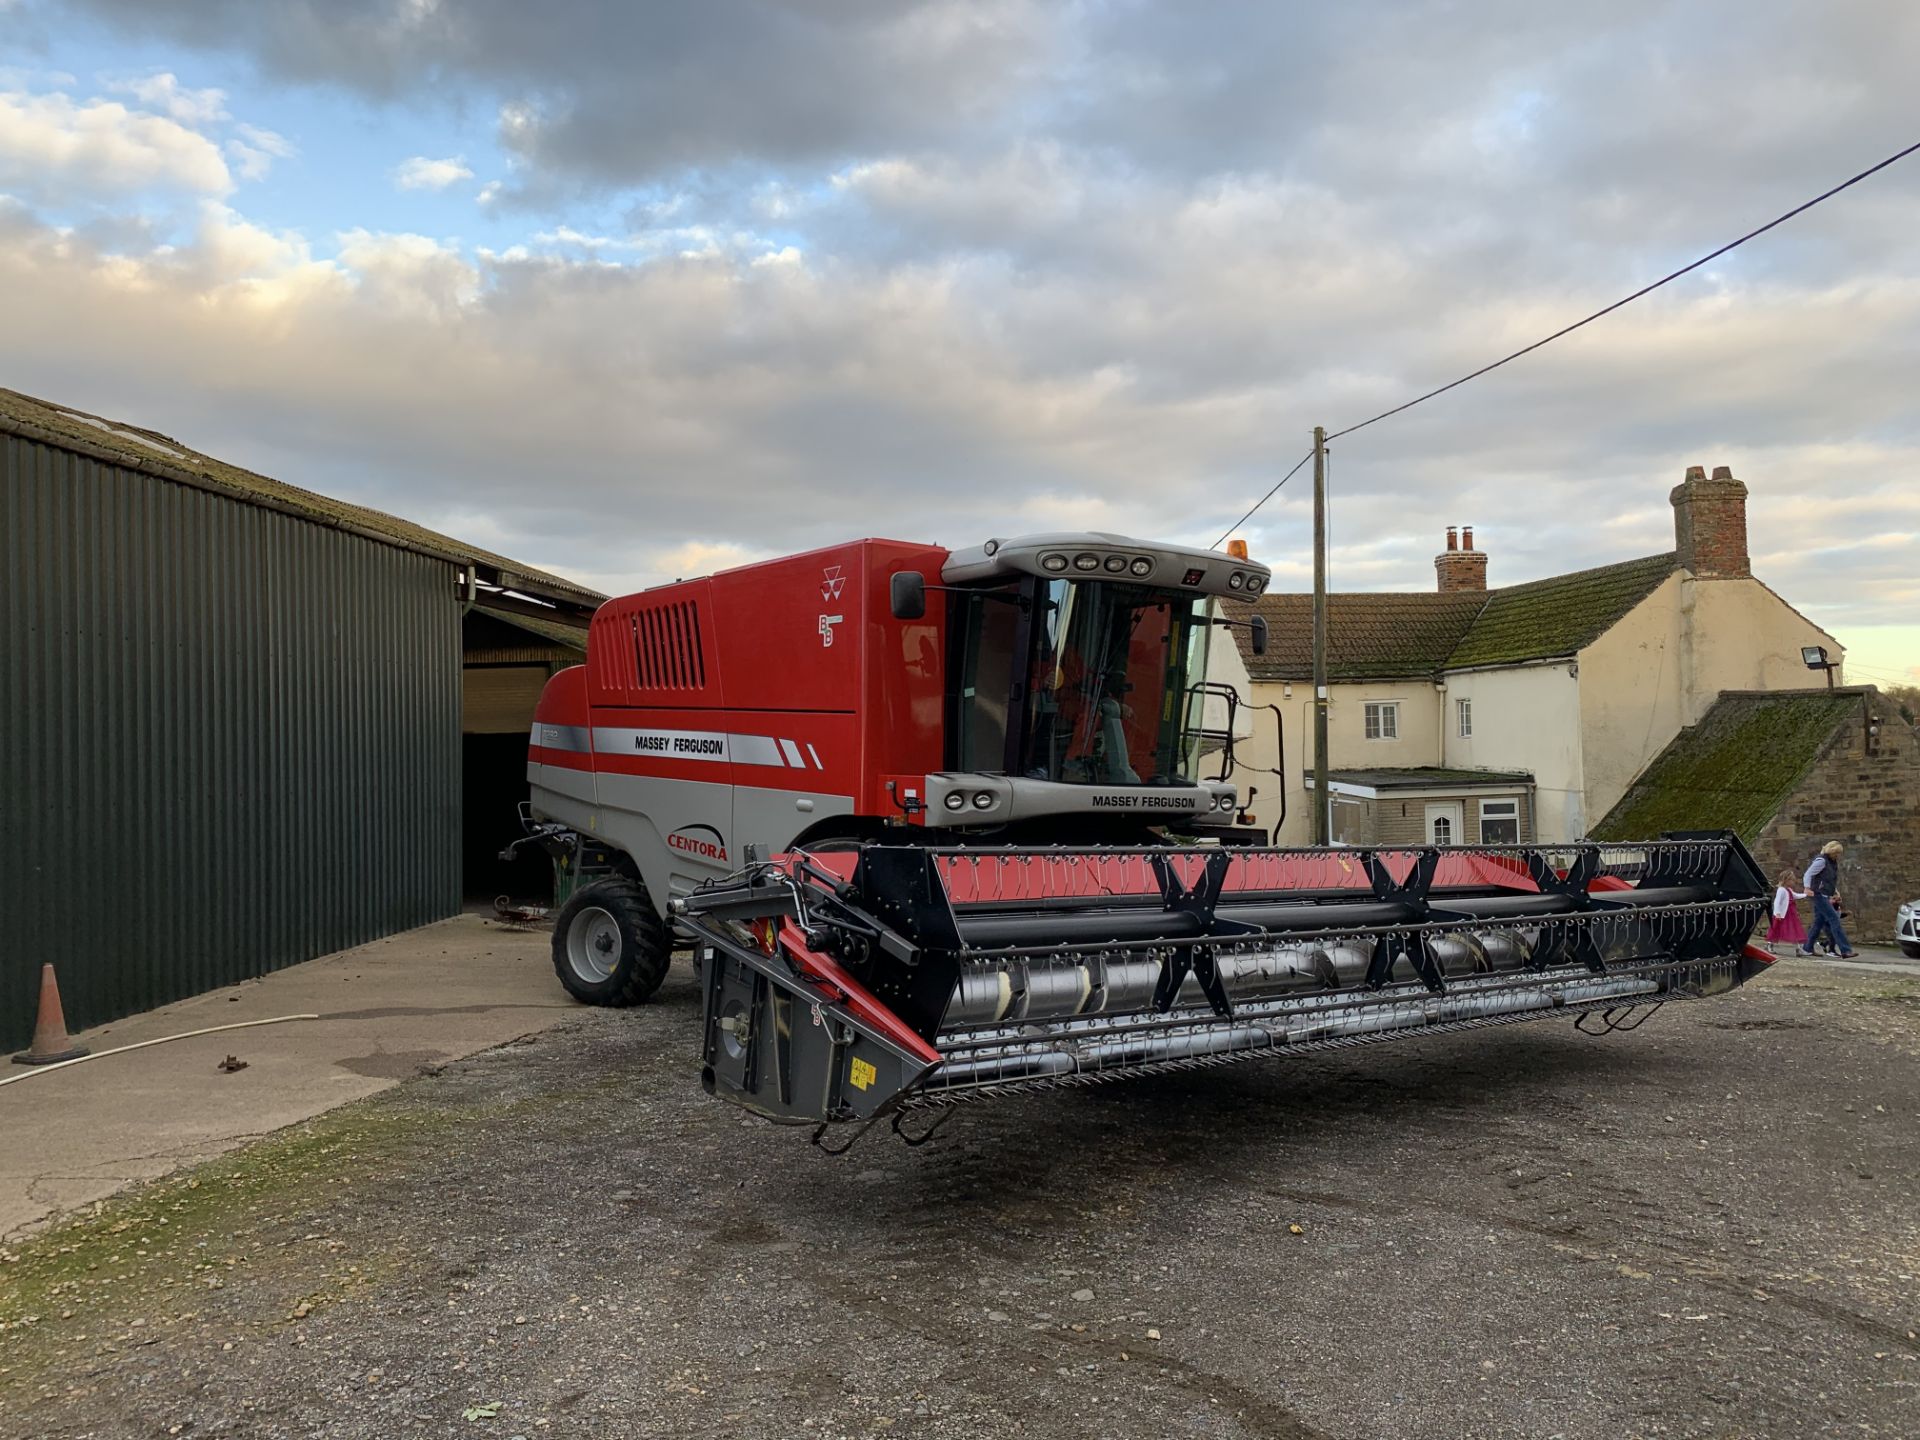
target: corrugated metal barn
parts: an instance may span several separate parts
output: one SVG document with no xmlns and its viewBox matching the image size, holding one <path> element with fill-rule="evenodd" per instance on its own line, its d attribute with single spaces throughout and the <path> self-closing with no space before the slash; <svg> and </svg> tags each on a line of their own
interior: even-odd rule
<svg viewBox="0 0 1920 1440">
<path fill-rule="evenodd" d="M 515 833 L 513 805 L 524 793 L 524 747 L 534 699 L 548 672 L 579 659 L 596 593 L 379 512 L 353 506 L 215 461 L 159 434 L 0 390 L 0 886 L 0 1049 L 16 1048 L 30 1035 L 40 961 L 56 962 L 69 1022 L 77 1029 L 453 914 L 468 896 L 541 880 L 502 872 L 492 854 Z"/>
</svg>

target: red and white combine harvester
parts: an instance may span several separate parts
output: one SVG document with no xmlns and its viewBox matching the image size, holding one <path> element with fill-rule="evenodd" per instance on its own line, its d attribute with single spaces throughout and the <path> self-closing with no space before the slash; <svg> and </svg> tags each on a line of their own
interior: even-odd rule
<svg viewBox="0 0 1920 1440">
<path fill-rule="evenodd" d="M 1730 991 L 1767 963 L 1745 942 L 1766 904 L 1763 878 L 1736 836 L 1693 833 L 1624 846 L 1274 849 L 1236 823 L 1231 770 L 1232 737 L 1203 732 L 1209 651 L 1238 623 L 1264 648 L 1264 624 L 1217 615 L 1218 601 L 1260 595 L 1270 572 L 1243 558 L 1097 533 L 996 540 L 966 551 L 872 539 L 678 583 L 605 603 L 592 621 L 587 662 L 550 680 L 532 728 L 529 773 L 536 830 L 574 887 L 556 919 L 554 961 L 567 990 L 588 1003 L 631 1005 L 655 992 L 676 946 L 691 944 L 703 994 L 706 1086 L 770 1119 L 800 1123 L 863 1121 L 1008 1092 L 1559 1015 L 1592 1029 L 1631 1028 L 1660 1003 Z"/>
</svg>

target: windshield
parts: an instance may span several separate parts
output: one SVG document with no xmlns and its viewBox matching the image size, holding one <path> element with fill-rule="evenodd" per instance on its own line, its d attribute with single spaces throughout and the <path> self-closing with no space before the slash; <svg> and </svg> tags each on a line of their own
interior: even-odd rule
<svg viewBox="0 0 1920 1440">
<path fill-rule="evenodd" d="M 1103 580 L 1037 580 L 968 595 L 958 602 L 957 767 L 1072 783 L 1115 785 L 1189 783 L 1199 760 L 1201 697 L 1194 687 L 1205 678 L 1209 601 Z"/>
</svg>

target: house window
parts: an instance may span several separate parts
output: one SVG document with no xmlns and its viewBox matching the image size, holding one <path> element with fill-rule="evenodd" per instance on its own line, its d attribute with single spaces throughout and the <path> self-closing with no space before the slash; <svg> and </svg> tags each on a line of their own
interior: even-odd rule
<svg viewBox="0 0 1920 1440">
<path fill-rule="evenodd" d="M 1397 702 L 1367 702 L 1364 706 L 1364 733 L 1367 740 L 1394 740 L 1398 738 L 1398 712 L 1399 706 Z"/>
<path fill-rule="evenodd" d="M 1450 818 L 1446 816 L 1435 816 L 1431 822 L 1432 841 L 1437 846 L 1448 846 L 1453 844 L 1453 838 Z"/>
<path fill-rule="evenodd" d="M 1481 800 L 1480 805 L 1480 817 L 1481 843 L 1491 845 L 1518 844 L 1520 839 L 1518 800 Z"/>
<path fill-rule="evenodd" d="M 1473 732 L 1472 725 L 1471 700 L 1467 698 L 1456 699 L 1457 729 L 1459 738 L 1470 738 Z"/>
</svg>

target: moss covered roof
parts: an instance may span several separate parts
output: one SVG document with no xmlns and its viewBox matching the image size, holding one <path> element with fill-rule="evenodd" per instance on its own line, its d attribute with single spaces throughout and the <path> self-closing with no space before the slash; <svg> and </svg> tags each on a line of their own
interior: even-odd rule
<svg viewBox="0 0 1920 1440">
<path fill-rule="evenodd" d="M 1451 669 L 1572 656 L 1609 629 L 1674 571 L 1677 558 L 1670 552 L 1488 591 L 1336 593 L 1328 601 L 1328 674 L 1334 680 L 1413 678 Z M 1309 594 L 1272 593 L 1250 607 L 1268 620 L 1268 653 L 1254 657 L 1246 630 L 1232 631 L 1254 680 L 1299 680 L 1311 678 L 1312 603 Z M 1246 615 L 1249 606 L 1228 606 L 1237 615 Z"/>
<path fill-rule="evenodd" d="M 1651 838 L 1673 829 L 1732 829 L 1751 844 L 1810 769 L 1836 727 L 1860 714 L 1857 693 L 1820 691 L 1730 692 L 1722 695 L 1696 725 L 1682 730 L 1591 832 L 1596 839 L 1619 841 Z"/>
<path fill-rule="evenodd" d="M 1485 603 L 1485 593 L 1336 593 L 1328 599 L 1328 673 L 1332 679 L 1383 679 L 1428 676 L 1441 669 Z M 1269 643 L 1266 655 L 1252 655 L 1246 630 L 1232 630 L 1253 680 L 1299 680 L 1311 678 L 1312 600 L 1308 594 L 1267 594 L 1251 607 L 1268 620 Z M 1231 606 L 1236 613 L 1245 614 L 1248 606 Z"/>
<path fill-rule="evenodd" d="M 125 422 L 109 420 L 0 387 L 0 431 L 68 448 L 164 478 L 291 514 L 310 521 L 349 530 L 372 539 L 465 565 L 473 564 L 494 572 L 503 584 L 522 593 L 592 608 L 607 597 L 563 578 L 460 541 L 401 518 L 304 489 L 207 456 L 162 433 Z"/>
<path fill-rule="evenodd" d="M 1670 552 L 1488 591 L 1485 606 L 1447 659 L 1446 668 L 1461 668 L 1574 655 L 1614 625 L 1676 569 L 1676 556 Z"/>
</svg>

